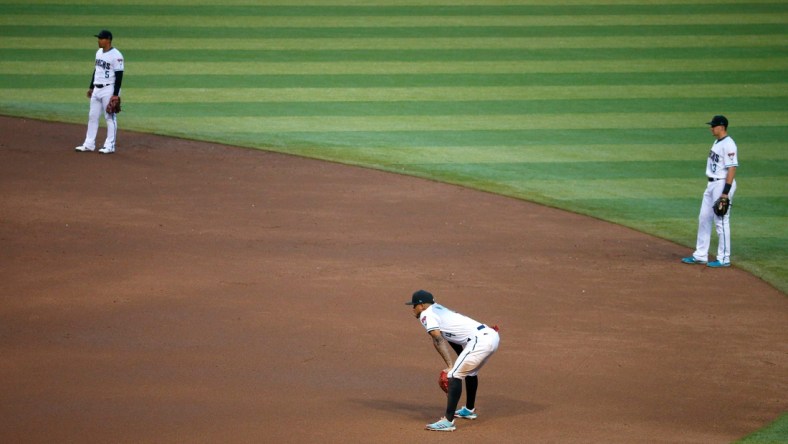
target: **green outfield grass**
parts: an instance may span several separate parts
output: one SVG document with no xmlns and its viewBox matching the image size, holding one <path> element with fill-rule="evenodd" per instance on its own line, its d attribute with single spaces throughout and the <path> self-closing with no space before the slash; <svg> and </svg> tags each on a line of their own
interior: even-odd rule
<svg viewBox="0 0 788 444">
<path fill-rule="evenodd" d="M 549 0 L 293 0 L 283 1 L 228 0 L 217 6 L 213 0 L 115 0 L 109 6 L 85 0 L 0 0 L 0 114 L 84 124 L 88 108 L 84 96 L 96 48 L 95 32 L 109 27 L 126 59 L 119 150 L 123 150 L 123 129 L 246 146 L 369 167 L 448 182 L 571 210 L 640 230 L 685 246 L 688 255 L 694 245 L 700 198 L 705 186 L 705 158 L 712 141 L 705 123 L 715 114 L 726 114 L 731 122 L 730 132 L 740 147 L 739 185 L 732 217 L 734 262 L 785 292 L 788 288 L 788 97 L 788 2 L 731 0 L 574 0 L 560 6 Z M 785 418 L 742 442 L 772 442 L 785 437 Z M 75 139 L 61 148 L 67 151 L 82 141 Z"/>
<path fill-rule="evenodd" d="M 788 412 L 786 412 L 771 424 L 764 428 L 738 441 L 737 444 L 779 444 L 788 442 Z"/>
</svg>

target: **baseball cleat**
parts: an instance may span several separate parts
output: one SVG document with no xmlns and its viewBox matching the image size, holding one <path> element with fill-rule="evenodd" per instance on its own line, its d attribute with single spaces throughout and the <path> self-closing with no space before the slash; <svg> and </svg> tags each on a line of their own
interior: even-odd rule
<svg viewBox="0 0 788 444">
<path fill-rule="evenodd" d="M 467 408 L 468 407 L 463 406 L 462 408 L 456 411 L 454 416 L 457 418 L 467 419 L 472 420 L 476 419 L 478 416 L 474 411 L 476 409 L 472 410 Z"/>
<path fill-rule="evenodd" d="M 83 145 L 81 145 L 76 147 L 75 146 L 75 151 L 83 152 L 94 151 L 95 149 L 96 148 L 87 147 Z"/>
<path fill-rule="evenodd" d="M 100 149 L 99 148 L 99 152 L 103 154 L 109 154 L 114 153 L 115 150 L 112 148 L 104 147 Z"/>
<path fill-rule="evenodd" d="M 709 262 L 706 267 L 717 268 L 730 267 L 731 264 L 729 262 L 727 263 L 723 263 L 719 261 L 712 261 L 714 262 Z"/>
<path fill-rule="evenodd" d="M 434 423 L 426 425 L 426 430 L 437 431 L 454 431 L 456 428 L 453 421 L 448 421 L 444 416 L 440 420 Z"/>
<path fill-rule="evenodd" d="M 682 258 L 682 260 L 681 261 L 686 264 L 706 264 L 706 261 L 702 261 L 698 260 L 691 256 L 689 257 Z"/>
</svg>

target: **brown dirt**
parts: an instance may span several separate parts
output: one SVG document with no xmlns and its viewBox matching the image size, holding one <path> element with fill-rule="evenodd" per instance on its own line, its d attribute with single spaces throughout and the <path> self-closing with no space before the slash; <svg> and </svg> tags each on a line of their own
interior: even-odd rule
<svg viewBox="0 0 788 444">
<path fill-rule="evenodd" d="M 85 135 L 81 126 L 0 117 L 0 441 L 21 443 L 78 442 L 140 443 L 145 442 L 466 442 L 728 442 L 756 430 L 788 409 L 787 301 L 785 295 L 740 269 L 714 270 L 678 262 L 688 249 L 615 225 L 521 201 L 414 178 L 272 153 L 123 132 L 116 155 L 73 152 Z M 435 383 L 442 362 L 404 301 L 418 288 L 430 289 L 441 303 L 501 328 L 502 346 L 481 374 L 477 421 L 459 422 L 455 433 L 426 432 L 421 428 L 442 414 L 445 399 Z"/>
</svg>

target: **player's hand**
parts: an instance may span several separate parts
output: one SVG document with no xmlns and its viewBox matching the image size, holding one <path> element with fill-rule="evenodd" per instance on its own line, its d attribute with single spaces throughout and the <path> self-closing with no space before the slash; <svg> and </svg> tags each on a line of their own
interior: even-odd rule
<svg viewBox="0 0 788 444">
<path fill-rule="evenodd" d="M 89 89 L 86 94 L 88 99 L 92 98 L 93 90 L 94 89 Z"/>
</svg>

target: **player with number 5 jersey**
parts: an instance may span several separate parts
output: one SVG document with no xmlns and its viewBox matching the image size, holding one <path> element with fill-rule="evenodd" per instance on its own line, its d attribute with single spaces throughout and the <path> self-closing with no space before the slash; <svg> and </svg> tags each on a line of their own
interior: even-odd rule
<svg viewBox="0 0 788 444">
<path fill-rule="evenodd" d="M 87 94 L 90 104 L 89 118 L 85 140 L 81 145 L 76 147 L 76 151 L 86 152 L 95 150 L 100 118 L 103 113 L 107 126 L 107 133 L 105 141 L 99 152 L 103 154 L 115 153 L 118 126 L 117 121 L 117 112 L 110 112 L 106 109 L 112 99 L 119 100 L 120 93 L 124 70 L 124 60 L 120 51 L 112 46 L 112 33 L 107 30 L 101 30 L 97 35 L 99 48 L 96 53 L 94 70 L 91 75 L 90 84 Z"/>
</svg>

